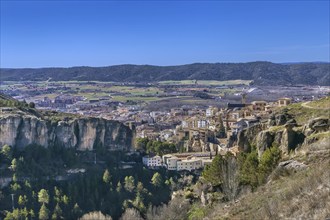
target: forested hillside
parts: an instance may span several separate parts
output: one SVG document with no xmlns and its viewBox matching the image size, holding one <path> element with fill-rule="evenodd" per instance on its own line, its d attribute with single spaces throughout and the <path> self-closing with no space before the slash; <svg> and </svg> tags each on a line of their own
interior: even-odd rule
<svg viewBox="0 0 330 220">
<path fill-rule="evenodd" d="M 205 80 L 234 80 L 238 79 L 249 80 L 253 80 L 256 85 L 294 85 L 298 84 L 313 85 L 330 85 L 330 63 L 306 63 L 284 64 L 277 64 L 269 62 L 251 62 L 249 63 L 198 63 L 186 65 L 174 66 L 131 65 L 120 65 L 105 67 L 82 67 L 60 68 L 19 69 L 1 69 L 1 73 L 0 77 L 1 81 L 8 81 L 47 80 L 50 78 L 55 81 L 70 80 L 86 81 L 91 80 L 99 81 L 132 82 L 151 82 L 169 80 L 184 80 L 188 79 Z"/>
</svg>

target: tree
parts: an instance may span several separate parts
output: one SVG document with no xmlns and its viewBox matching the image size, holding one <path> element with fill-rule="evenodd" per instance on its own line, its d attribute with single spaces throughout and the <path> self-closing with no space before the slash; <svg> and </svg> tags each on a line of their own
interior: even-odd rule
<svg viewBox="0 0 330 220">
<path fill-rule="evenodd" d="M 117 192 L 121 192 L 122 188 L 122 185 L 120 181 L 118 181 L 116 189 Z"/>
<path fill-rule="evenodd" d="M 31 185 L 29 181 L 27 180 L 25 180 L 25 184 L 24 182 L 25 187 L 29 188 L 30 189 L 31 189 Z"/>
<path fill-rule="evenodd" d="M 9 145 L 5 144 L 6 145 L 3 145 L 1 152 L 2 155 L 4 155 L 4 157 L 10 161 L 12 158 L 12 149 Z"/>
<path fill-rule="evenodd" d="M 137 192 L 135 200 L 133 201 L 133 205 L 139 210 L 142 212 L 144 212 L 146 208 L 143 201 L 143 198 L 140 192 Z"/>
<path fill-rule="evenodd" d="M 63 195 L 61 201 L 64 203 L 62 204 L 68 205 L 69 201 L 69 197 L 67 195 Z"/>
<path fill-rule="evenodd" d="M 137 150 L 141 150 L 146 151 L 147 147 L 147 142 L 148 144 L 149 140 L 148 138 L 138 138 L 136 141 L 136 146 Z"/>
<path fill-rule="evenodd" d="M 55 207 L 52 215 L 52 219 L 57 220 L 57 219 L 61 219 L 63 218 L 62 214 L 63 214 L 61 207 L 60 208 L 59 203 L 57 203 Z"/>
<path fill-rule="evenodd" d="M 20 195 L 18 199 L 18 204 L 22 207 L 26 204 L 28 200 L 27 201 L 27 197 L 25 194 L 24 196 Z"/>
<path fill-rule="evenodd" d="M 17 169 L 17 160 L 18 159 L 14 158 L 11 163 L 11 164 L 10 168 L 14 171 L 18 170 Z"/>
<path fill-rule="evenodd" d="M 17 180 L 17 174 L 15 172 L 13 175 L 12 181 L 13 179 L 13 182 L 17 182 L 18 178 Z"/>
<path fill-rule="evenodd" d="M 59 188 L 55 186 L 54 189 L 54 199 L 57 203 L 61 202 L 61 198 L 62 194 L 60 189 Z"/>
<path fill-rule="evenodd" d="M 254 188 L 258 186 L 259 182 L 258 165 L 259 165 L 258 154 L 256 150 L 251 151 L 253 152 L 247 154 L 243 153 L 239 154 L 238 159 L 240 166 L 240 173 L 239 171 L 240 178 L 240 182 L 243 184 L 249 185 L 253 187 Z"/>
<path fill-rule="evenodd" d="M 104 215 L 102 212 L 98 211 L 92 211 L 94 212 L 90 212 L 83 215 L 79 220 L 97 220 L 95 219 L 100 220 L 112 220 L 112 217 L 108 215 Z"/>
<path fill-rule="evenodd" d="M 277 165 L 281 157 L 281 152 L 279 148 L 275 146 L 271 146 L 273 147 L 268 148 L 262 155 L 259 162 L 259 167 L 260 181 L 263 182 L 265 181 L 267 177 L 271 172 Z"/>
<path fill-rule="evenodd" d="M 35 108 L 35 103 L 34 102 L 30 102 L 28 105 L 29 108 Z"/>
<path fill-rule="evenodd" d="M 75 204 L 72 211 L 74 218 L 76 219 L 80 216 L 82 215 L 82 211 L 78 204 L 76 202 Z"/>
<path fill-rule="evenodd" d="M 161 176 L 157 171 L 153 176 L 151 180 L 152 184 L 156 187 L 160 187 L 163 183 L 163 180 Z"/>
<path fill-rule="evenodd" d="M 17 191 L 21 189 L 20 183 L 19 185 L 17 182 L 13 184 L 11 184 L 11 187 L 12 191 L 16 192 Z"/>
<path fill-rule="evenodd" d="M 14 209 L 13 212 L 7 212 L 6 215 L 5 220 L 10 220 L 23 219 L 24 217 L 22 214 L 22 213 L 20 209 Z"/>
<path fill-rule="evenodd" d="M 222 116 L 220 114 L 219 118 L 219 122 L 218 129 L 216 133 L 216 137 L 219 138 L 225 138 L 227 137 L 226 132 L 226 130 L 223 124 Z"/>
<path fill-rule="evenodd" d="M 43 189 L 41 189 L 38 194 L 38 202 L 43 203 L 44 206 L 45 202 L 47 205 L 49 202 L 49 195 L 47 190 Z"/>
<path fill-rule="evenodd" d="M 133 208 L 127 208 L 123 214 L 122 215 L 120 219 L 121 220 L 143 220 L 143 219 L 140 214 L 139 211 Z"/>
<path fill-rule="evenodd" d="M 106 169 L 103 175 L 103 182 L 106 182 L 104 183 L 109 184 L 111 180 L 111 176 L 108 169 Z"/>
<path fill-rule="evenodd" d="M 214 186 L 219 186 L 222 182 L 221 175 L 222 177 L 222 171 L 221 169 L 223 160 L 221 156 L 220 155 L 216 155 L 218 156 L 215 156 L 211 164 L 205 167 L 202 173 L 202 177 L 207 181 L 211 183 Z"/>
<path fill-rule="evenodd" d="M 39 214 L 39 219 L 42 220 L 47 220 L 49 217 L 49 211 L 44 203 L 43 203 L 40 209 Z"/>
<path fill-rule="evenodd" d="M 23 219 L 28 219 L 29 212 L 25 206 L 24 208 L 20 210 L 21 212 L 21 216 L 23 216 Z"/>
<path fill-rule="evenodd" d="M 126 176 L 125 178 L 125 182 L 124 187 L 127 191 L 132 192 L 135 188 L 135 186 L 134 181 L 135 181 L 133 176 Z"/>
<path fill-rule="evenodd" d="M 142 193 L 145 191 L 144 187 L 142 182 L 138 182 L 137 186 L 136 189 L 137 187 L 137 192 Z"/>
<path fill-rule="evenodd" d="M 35 217 L 35 214 L 33 209 L 32 208 L 29 212 L 30 215 L 32 219 Z"/>
</svg>

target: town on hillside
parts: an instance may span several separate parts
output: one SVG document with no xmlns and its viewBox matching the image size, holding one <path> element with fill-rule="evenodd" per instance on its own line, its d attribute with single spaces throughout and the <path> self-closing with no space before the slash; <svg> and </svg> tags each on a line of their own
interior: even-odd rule
<svg viewBox="0 0 330 220">
<path fill-rule="evenodd" d="M 180 117 L 181 123 L 173 129 L 165 129 L 160 132 L 156 131 L 149 126 L 145 125 L 144 129 L 138 130 L 137 137 L 144 138 L 151 140 L 159 140 L 174 143 L 183 147 L 184 152 L 175 154 L 168 154 L 161 156 L 157 155 L 153 156 L 149 155 L 143 157 L 143 163 L 150 168 L 164 167 L 169 170 L 176 170 L 178 171 L 185 170 L 189 171 L 202 168 L 206 165 L 212 163 L 212 157 L 218 154 L 224 155 L 229 151 L 235 155 L 238 151 L 236 144 L 237 138 L 237 134 L 244 129 L 267 122 L 271 115 L 274 108 L 283 107 L 291 104 L 291 98 L 280 98 L 277 102 L 255 101 L 247 104 L 244 95 L 242 97 L 242 103 L 232 104 L 234 103 L 228 103 L 226 108 L 219 108 L 211 106 L 204 110 L 198 110 L 174 109 L 169 113 L 170 117 Z M 162 120 L 161 113 L 157 113 L 159 117 L 158 121 Z"/>
<path fill-rule="evenodd" d="M 139 149 L 149 154 L 143 158 L 143 164 L 152 169 L 163 167 L 169 170 L 194 170 L 202 168 L 211 162 L 213 157 L 218 154 L 224 155 L 229 151 L 234 154 L 238 153 L 237 145 L 238 133 L 244 129 L 254 126 L 265 124 L 269 119 L 276 108 L 284 107 L 292 103 L 309 101 L 326 96 L 330 92 L 330 88 L 326 86 L 254 86 L 252 81 L 237 80 L 227 81 L 188 80 L 182 81 L 167 81 L 151 83 L 133 82 L 122 83 L 110 82 L 90 82 L 79 81 L 58 82 L 49 80 L 45 82 L 0 82 L 2 92 L 24 102 L 35 104 L 36 108 L 93 117 L 98 117 L 122 122 L 135 128 L 136 141 L 163 142 L 176 147 L 173 151 L 156 153 L 146 149 Z"/>
</svg>

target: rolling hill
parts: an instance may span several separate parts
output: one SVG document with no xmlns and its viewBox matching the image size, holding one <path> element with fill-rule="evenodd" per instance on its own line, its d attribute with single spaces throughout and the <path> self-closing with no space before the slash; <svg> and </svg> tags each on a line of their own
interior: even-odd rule
<svg viewBox="0 0 330 220">
<path fill-rule="evenodd" d="M 173 66 L 132 65 L 128 64 L 104 67 L 81 67 L 59 68 L 22 68 L 24 69 L 4 68 L 0 69 L 0 81 L 28 81 L 26 80 L 38 81 L 48 80 L 50 78 L 55 81 L 67 81 L 71 80 L 86 81 L 104 81 L 127 82 L 152 82 L 168 80 L 220 80 L 218 81 L 239 79 L 246 80 L 253 80 L 256 85 L 317 85 L 330 86 L 330 63 L 303 63 L 279 64 L 268 62 L 250 62 L 248 63 L 197 63 L 185 65 Z"/>
</svg>

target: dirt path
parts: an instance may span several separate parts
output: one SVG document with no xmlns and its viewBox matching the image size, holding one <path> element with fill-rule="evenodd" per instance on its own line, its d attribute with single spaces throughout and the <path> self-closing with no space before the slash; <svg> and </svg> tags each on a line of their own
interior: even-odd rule
<svg viewBox="0 0 330 220">
<path fill-rule="evenodd" d="M 310 106 L 307 104 L 311 102 L 309 101 L 303 103 L 300 105 L 306 108 L 312 109 L 323 110 L 330 110 L 330 107 L 326 108 L 319 108 Z"/>
</svg>

